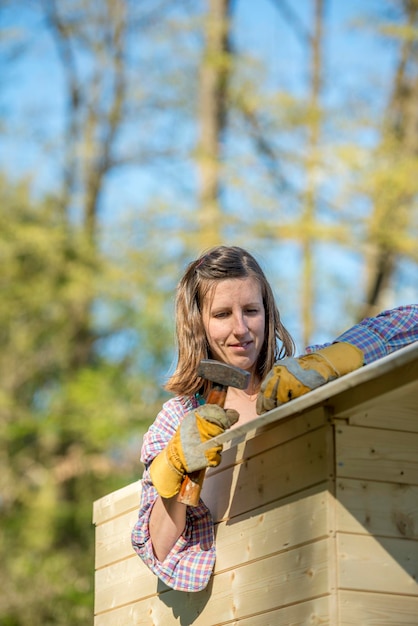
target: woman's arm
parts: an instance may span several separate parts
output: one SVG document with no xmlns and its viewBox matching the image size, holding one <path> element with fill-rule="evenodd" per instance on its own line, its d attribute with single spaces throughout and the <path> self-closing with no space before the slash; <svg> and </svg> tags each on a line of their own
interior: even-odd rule
<svg viewBox="0 0 418 626">
<path fill-rule="evenodd" d="M 179 591 L 196 592 L 205 588 L 211 576 L 215 560 L 215 546 L 213 524 L 212 518 L 209 511 L 202 501 L 197 507 L 190 507 L 182 505 L 185 516 L 184 524 L 179 521 L 175 532 L 164 547 L 159 542 L 163 541 L 164 529 L 160 527 L 154 535 L 155 548 L 151 534 L 151 525 L 158 522 L 158 507 L 163 507 L 167 500 L 162 501 L 150 479 L 148 470 L 145 470 L 142 482 L 141 505 L 136 523 L 132 532 L 132 544 L 135 551 L 147 567 L 168 586 Z M 151 517 L 155 506 L 156 519 L 151 523 Z M 180 533 L 173 545 L 169 546 L 178 532 Z M 174 505 L 181 504 L 174 501 Z M 157 550 L 162 550 L 157 555 Z"/>
<path fill-rule="evenodd" d="M 411 304 L 384 311 L 374 317 L 366 318 L 339 336 L 335 341 L 350 343 L 361 349 L 364 355 L 364 363 L 368 364 L 378 359 L 418 340 L 418 305 Z"/>
<path fill-rule="evenodd" d="M 187 505 L 177 501 L 177 496 L 170 498 L 165 498 L 157 497 L 151 512 L 149 520 L 149 531 L 154 553 L 156 557 L 160 562 L 164 561 L 183 532 L 185 527 Z"/>
<path fill-rule="evenodd" d="M 333 343 L 309 346 L 306 350 L 306 354 L 297 358 L 289 357 L 277 362 L 264 379 L 257 400 L 257 410 L 259 414 L 272 409 L 292 399 L 303 395 L 313 389 L 378 359 L 418 340 L 418 305 L 411 304 L 384 311 L 375 317 L 364 319 L 335 339 Z"/>
<path fill-rule="evenodd" d="M 168 586 L 178 591 L 196 592 L 205 588 L 211 576 L 215 560 L 215 548 L 213 522 L 209 511 L 202 501 L 194 508 L 176 502 L 176 495 L 172 498 L 161 498 L 151 480 L 149 468 L 154 458 L 167 444 L 172 437 L 184 415 L 200 405 L 195 398 L 180 399 L 176 398 L 167 402 L 144 437 L 141 458 L 145 468 L 141 483 L 141 502 L 137 521 L 132 531 L 132 544 L 135 551 L 147 567 Z"/>
</svg>

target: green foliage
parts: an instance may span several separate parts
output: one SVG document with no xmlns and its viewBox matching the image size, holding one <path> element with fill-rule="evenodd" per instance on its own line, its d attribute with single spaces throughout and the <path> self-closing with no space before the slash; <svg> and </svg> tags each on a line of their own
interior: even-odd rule
<svg viewBox="0 0 418 626">
<path fill-rule="evenodd" d="M 137 478 L 142 471 L 139 461 L 140 436 L 155 415 L 161 403 L 161 394 L 156 387 L 155 372 L 164 366 L 162 345 L 167 345 L 167 324 L 163 322 L 164 304 L 160 292 L 153 299 L 152 258 L 148 258 L 147 284 L 141 284 L 141 277 L 135 268 L 129 270 L 129 250 L 119 268 L 87 250 L 76 229 L 57 219 L 53 197 L 37 203 L 31 200 L 27 184 L 12 186 L 3 178 L 0 183 L 0 249 L 2 268 L 0 314 L 2 349 L 0 356 L 0 480 L 2 532 L 0 536 L 1 573 L 0 624 L 15 626 L 55 624 L 77 625 L 90 623 L 93 609 L 94 531 L 91 520 L 93 501 Z M 79 345 L 75 333 L 87 302 L 89 306 L 87 321 L 88 352 L 83 364 L 73 356 Z M 142 315 L 136 307 L 138 298 L 155 304 Z M 123 333 L 129 333 L 130 343 L 117 351 Z M 143 353 L 140 339 L 145 335 L 148 360 Z M 154 352 L 151 328 L 158 330 Z"/>
</svg>

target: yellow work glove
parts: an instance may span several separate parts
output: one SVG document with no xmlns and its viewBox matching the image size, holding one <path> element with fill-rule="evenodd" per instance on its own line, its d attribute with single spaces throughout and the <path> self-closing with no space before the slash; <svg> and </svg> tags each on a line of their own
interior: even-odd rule
<svg viewBox="0 0 418 626">
<path fill-rule="evenodd" d="M 150 466 L 150 473 L 152 481 L 160 496 L 167 498 L 173 497 L 179 492 L 185 474 L 208 467 L 215 467 L 221 462 L 222 445 L 216 445 L 204 451 L 199 450 L 199 444 L 205 442 L 222 433 L 226 429 L 231 427 L 239 418 L 237 411 L 230 409 L 225 410 L 217 405 L 207 404 L 186 414 L 175 434 L 166 447 L 155 457 Z"/>
<path fill-rule="evenodd" d="M 349 343 L 337 342 L 314 353 L 297 358 L 287 357 L 275 364 L 262 383 L 256 406 L 257 413 L 261 414 L 304 394 L 328 382 L 357 369 L 363 365 L 364 354 L 361 350 Z"/>
</svg>

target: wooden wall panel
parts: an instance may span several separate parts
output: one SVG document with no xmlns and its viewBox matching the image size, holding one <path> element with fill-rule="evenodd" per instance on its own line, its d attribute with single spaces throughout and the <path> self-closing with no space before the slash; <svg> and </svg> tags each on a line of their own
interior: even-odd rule
<svg viewBox="0 0 418 626">
<path fill-rule="evenodd" d="M 223 522 L 216 527 L 217 556 L 215 572 L 232 568 L 245 563 L 306 543 L 327 537 L 328 533 L 327 519 L 329 495 L 322 485 L 323 489 L 315 493 L 315 491 L 301 492 L 296 496 L 272 504 L 258 509 L 256 513 L 251 515 L 245 514 L 235 518 L 230 522 Z"/>
<path fill-rule="evenodd" d="M 357 425 L 362 425 L 370 427 L 413 432 L 418 432 L 418 421 L 417 417 L 418 397 L 418 380 L 414 380 L 387 393 L 383 393 L 377 397 L 367 401 L 349 410 L 338 413 L 338 416 L 348 418 L 350 424 Z"/>
<path fill-rule="evenodd" d="M 339 585 L 341 589 L 348 589 L 384 593 L 408 595 L 418 595 L 418 542 L 384 537 L 378 538 L 368 535 L 355 535 L 340 533 L 337 538 L 337 542 Z"/>
<path fill-rule="evenodd" d="M 245 513 L 231 521 L 221 523 L 216 526 L 217 542 L 221 542 L 222 552 L 218 553 L 217 566 L 225 562 L 225 555 L 231 552 L 232 560 L 227 558 L 227 564 L 221 567 L 236 566 L 240 561 L 236 558 L 237 550 L 245 561 L 298 544 L 308 542 L 327 535 L 328 531 L 327 519 L 328 499 L 327 482 L 308 490 L 300 492 L 282 500 L 260 508 L 254 513 Z M 96 569 L 100 569 L 110 564 L 132 556 L 133 552 L 130 539 L 131 531 L 137 519 L 137 508 L 101 524 L 96 529 Z"/>
<path fill-rule="evenodd" d="M 285 606 L 275 610 L 254 614 L 247 618 L 238 619 L 228 622 L 228 626 L 336 626 L 336 619 L 329 616 L 329 598 L 326 596 L 289 606 Z M 99 616 L 96 622 L 97 626 L 146 626 L 172 626 L 176 625 L 187 626 L 198 623 L 188 621 L 186 610 L 177 615 L 175 611 L 167 611 L 165 616 L 161 616 L 161 611 L 154 611 L 157 601 L 151 603 L 145 607 L 138 605 L 127 607 Z M 218 626 L 222 626 L 222 622 L 203 622 Z M 363 626 L 362 622 L 358 622 L 355 626 Z M 407 626 L 403 621 L 399 626 Z"/>
<path fill-rule="evenodd" d="M 336 620 L 330 617 L 329 610 L 329 596 L 317 598 L 316 599 L 291 606 L 287 606 L 277 610 L 264 613 L 245 619 L 232 622 L 229 626 L 322 626 L 335 626 Z"/>
<path fill-rule="evenodd" d="M 337 527 L 341 532 L 362 533 L 392 537 L 401 537 L 418 540 L 418 486 L 399 483 L 387 483 L 372 481 L 345 479 L 339 478 L 336 485 L 337 511 Z"/>
<path fill-rule="evenodd" d="M 217 555 L 215 573 L 234 569 L 247 563 L 263 559 L 273 554 L 286 551 L 304 544 L 322 539 L 327 536 L 327 512 L 328 494 L 324 491 L 316 493 L 312 492 L 300 495 L 298 500 L 289 499 L 278 506 L 267 507 L 259 510 L 255 516 L 236 518 L 233 524 L 223 523 L 216 527 Z M 96 611 L 108 610 L 118 604 L 135 601 L 145 594 L 149 595 L 155 592 L 157 579 L 151 575 L 156 584 L 144 588 L 143 575 L 149 573 L 143 564 L 139 568 L 135 562 L 141 560 L 134 553 L 132 549 L 126 546 L 127 553 L 123 559 L 113 563 L 109 561 L 108 566 L 97 570 L 96 575 Z M 128 557 L 134 556 L 134 562 Z M 118 599 L 123 597 L 123 603 Z"/>
<path fill-rule="evenodd" d="M 105 496 L 94 502 L 93 507 L 93 524 L 98 525 L 105 521 L 131 510 L 135 510 L 138 506 L 141 488 L 141 482 L 139 479 L 138 481 L 130 484 Z"/>
<path fill-rule="evenodd" d="M 317 429 L 325 425 L 328 420 L 328 415 L 323 406 L 314 409 L 299 416 L 297 420 L 293 419 L 287 419 L 267 425 L 257 429 L 249 434 L 247 439 L 229 449 L 227 443 L 222 455 L 222 467 L 229 465 L 239 463 L 248 458 L 262 453 L 270 449 L 297 438 L 309 432 Z M 209 470 L 209 473 L 216 472 L 217 468 Z"/>
<path fill-rule="evenodd" d="M 410 484 L 418 484 L 418 433 L 410 433 L 336 424 L 336 449 L 337 465 L 336 469 L 338 477 L 353 478 Z"/>
<path fill-rule="evenodd" d="M 106 611 L 116 607 L 136 601 L 140 597 L 148 597 L 156 593 L 158 585 L 158 580 L 143 563 L 139 557 L 132 550 L 132 555 L 125 559 L 109 565 L 96 571 L 95 578 L 95 613 Z"/>
<path fill-rule="evenodd" d="M 261 506 L 325 481 L 328 479 L 327 456 L 327 433 L 331 427 L 327 425 L 319 429 L 305 434 L 266 451 L 262 454 L 249 457 L 242 463 L 210 475 L 206 478 L 202 492 L 202 497 L 209 507 L 215 520 L 227 519 L 255 509 Z"/>
<path fill-rule="evenodd" d="M 206 589 L 198 593 L 185 593 L 168 590 L 158 596 L 146 597 L 140 601 L 125 605 L 115 610 L 96 615 L 95 626 L 169 626 L 176 624 L 200 626 L 220 625 L 245 618 L 258 619 L 259 614 L 275 610 L 280 607 L 307 601 L 319 596 L 328 595 L 330 586 L 328 576 L 328 540 L 324 540 L 245 565 L 213 577 L 212 582 Z"/>
<path fill-rule="evenodd" d="M 343 591 L 339 593 L 340 605 L 340 617 L 339 626 L 417 626 L 418 622 L 418 596 L 413 597 L 384 594 L 367 593 L 354 591 Z"/>
<path fill-rule="evenodd" d="M 247 618 L 239 619 L 228 622 L 226 626 L 317 626 L 336 626 L 336 620 L 329 616 L 329 603 L 328 596 L 290 606 L 282 607 L 276 610 L 261 613 Z M 94 623 L 98 626 L 144 626 L 171 626 L 178 625 L 185 626 L 197 623 L 185 621 L 180 615 L 167 613 L 167 616 L 155 615 L 154 602 L 141 613 L 141 606 L 126 607 L 98 617 Z M 222 622 L 216 622 L 211 626 L 222 626 Z M 404 626 L 404 623 L 398 625 Z"/>
<path fill-rule="evenodd" d="M 383 358 L 336 381 L 336 388 L 339 382 L 342 386 L 341 392 L 332 397 L 333 415 L 345 417 L 360 411 L 365 404 L 369 405 L 374 404 L 384 407 L 389 402 L 392 393 L 403 389 L 408 393 L 410 383 L 416 383 L 418 379 L 418 342 L 384 358 Z M 331 393 L 331 388 L 327 385 L 324 389 L 328 389 Z M 402 400 L 398 406 L 402 406 Z"/>
<path fill-rule="evenodd" d="M 111 563 L 127 558 L 133 554 L 133 549 L 131 543 L 131 532 L 138 516 L 138 505 L 135 509 L 101 524 L 96 529 L 96 537 L 95 568 L 99 569 Z"/>
</svg>

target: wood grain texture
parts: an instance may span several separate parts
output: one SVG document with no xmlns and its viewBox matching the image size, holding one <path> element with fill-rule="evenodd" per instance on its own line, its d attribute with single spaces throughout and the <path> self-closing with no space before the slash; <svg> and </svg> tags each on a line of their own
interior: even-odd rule
<svg viewBox="0 0 418 626">
<path fill-rule="evenodd" d="M 388 594 L 381 594 L 347 591 L 343 591 L 339 593 L 340 615 L 340 619 L 339 626 L 417 626 L 418 622 L 418 596 L 414 597 L 403 596 Z"/>
<path fill-rule="evenodd" d="M 103 603 L 97 604 L 95 626 L 112 626 L 143 625 L 168 626 L 175 624 L 202 626 L 221 624 L 275 610 L 282 606 L 286 606 L 329 594 L 329 586 L 327 565 L 328 559 L 328 540 L 323 540 L 297 549 L 254 562 L 214 576 L 210 585 L 204 591 L 197 593 L 185 593 L 168 590 L 161 592 L 159 596 L 146 597 L 146 590 L 141 592 L 142 600 L 131 602 L 129 593 L 119 587 L 121 580 L 120 572 L 115 572 L 114 583 L 118 588 L 114 590 L 126 606 L 119 606 L 118 610 L 108 611 L 114 606 Z M 113 596 L 112 591 L 108 585 L 108 597 Z"/>
<path fill-rule="evenodd" d="M 276 506 L 261 508 L 255 516 L 237 518 L 233 524 L 223 523 L 216 528 L 216 539 L 218 548 L 215 573 L 233 571 L 249 563 L 253 567 L 260 561 L 260 568 L 264 567 L 264 559 L 280 553 L 290 554 L 291 550 L 298 550 L 310 543 L 314 543 L 327 537 L 327 507 L 328 493 L 323 491 L 316 493 L 312 490 L 305 494 L 301 494 L 298 500 L 289 499 Z M 138 600 L 145 595 L 152 595 L 156 590 L 156 579 L 141 562 L 139 567 L 136 561 L 140 561 L 131 548 L 128 555 L 119 561 L 110 562 L 107 566 L 96 571 L 96 611 L 101 612 L 122 604 Z M 151 585 L 144 583 L 144 577 L 151 579 Z"/>
<path fill-rule="evenodd" d="M 131 543 L 131 532 L 138 516 L 137 506 L 134 510 L 130 510 L 126 513 L 113 518 L 108 521 L 101 524 L 96 528 L 95 563 L 96 570 L 110 564 L 132 556 L 133 550 Z"/>
<path fill-rule="evenodd" d="M 132 556 L 95 571 L 95 614 L 103 611 L 107 611 L 116 607 L 136 601 L 138 597 L 147 598 L 156 594 L 158 587 L 158 580 L 150 571 L 136 554 L 132 550 Z"/>
<path fill-rule="evenodd" d="M 377 538 L 366 535 L 354 535 L 341 533 L 337 537 L 338 547 L 339 583 L 340 589 L 345 589 L 414 596 L 418 595 L 418 542 L 391 538 Z"/>
<path fill-rule="evenodd" d="M 337 513 L 338 518 L 337 525 L 338 529 L 343 532 L 370 534 L 377 536 L 398 537 L 418 540 L 418 486 L 401 483 L 389 483 L 341 478 L 337 482 L 337 500 L 338 504 Z"/>
<path fill-rule="evenodd" d="M 261 506 L 328 480 L 327 454 L 327 431 L 331 426 L 327 425 L 267 450 L 263 453 L 248 458 L 243 462 L 206 477 L 202 493 L 202 497 L 209 507 L 216 521 L 231 518 L 256 509 Z"/>
<path fill-rule="evenodd" d="M 322 539 L 328 536 L 327 516 L 328 508 L 328 492 L 322 489 L 317 492 L 311 490 L 258 509 L 256 514 L 244 515 L 236 518 L 231 522 L 223 522 L 216 527 L 216 541 L 219 546 L 215 568 L 215 572 L 233 568 L 248 562 L 264 558 L 268 555 L 291 549 L 297 546 Z"/>
<path fill-rule="evenodd" d="M 116 491 L 106 495 L 93 503 L 93 524 L 98 525 L 130 510 L 138 509 L 139 505 L 141 489 L 141 481 L 139 480 Z"/>
<path fill-rule="evenodd" d="M 368 428 L 345 425 L 336 425 L 336 471 L 338 477 L 353 478 L 418 485 L 418 433 L 391 431 L 383 429 Z"/>
<path fill-rule="evenodd" d="M 418 399 L 418 381 L 414 380 L 408 384 L 366 402 L 358 406 L 353 410 L 341 415 L 341 417 L 348 417 L 350 424 L 392 430 L 411 432 L 418 432 L 418 419 L 417 415 Z"/>
<path fill-rule="evenodd" d="M 325 596 L 304 602 L 261 613 L 253 613 L 247 618 L 241 618 L 231 621 L 224 621 L 204 622 L 212 626 L 221 626 L 225 625 L 232 626 L 336 626 L 336 620 L 329 616 L 329 597 Z M 95 622 L 96 626 L 124 626 L 128 624 L 134 626 L 172 626 L 176 625 L 187 626 L 202 624 L 203 622 L 190 621 L 191 617 L 186 608 L 178 614 L 174 607 L 164 615 L 159 611 L 155 610 L 155 602 L 146 607 L 138 603 L 134 606 L 126 607 L 98 617 Z M 362 622 L 358 622 L 357 626 Z M 188 599 L 185 599 L 186 604 Z"/>
</svg>

